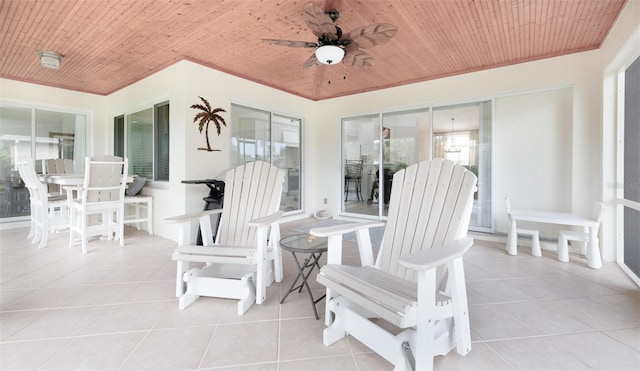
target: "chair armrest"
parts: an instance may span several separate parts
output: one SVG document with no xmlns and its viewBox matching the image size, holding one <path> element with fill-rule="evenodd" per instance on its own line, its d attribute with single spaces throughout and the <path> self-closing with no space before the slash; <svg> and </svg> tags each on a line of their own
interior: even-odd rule
<svg viewBox="0 0 640 371">
<path fill-rule="evenodd" d="M 399 264 L 405 267 L 418 271 L 428 270 L 444 264 L 449 261 L 463 256 L 473 244 L 473 238 L 463 238 L 437 248 L 433 248 L 423 252 L 402 256 L 399 261 Z"/>
<path fill-rule="evenodd" d="M 314 228 L 309 231 L 310 234 L 319 237 L 328 237 L 328 245 L 327 264 L 341 264 L 342 258 L 342 236 L 346 233 L 355 232 L 358 240 L 358 247 L 362 266 L 373 265 L 373 250 L 371 244 L 369 232 L 369 228 L 378 227 L 383 227 L 386 223 L 378 221 L 368 222 L 352 223 L 328 227 Z"/>
<path fill-rule="evenodd" d="M 222 212 L 222 209 L 213 209 L 211 210 L 207 210 L 190 213 L 165 219 L 168 224 L 179 224 L 179 232 L 177 241 L 180 246 L 190 244 L 193 242 L 191 236 L 191 228 L 195 221 L 199 224 L 203 243 L 206 246 L 213 244 L 213 231 L 211 227 L 210 215 L 218 214 Z"/>
<path fill-rule="evenodd" d="M 180 223 L 197 219 L 202 218 L 200 217 L 205 216 L 222 213 L 222 209 L 213 209 L 211 210 L 207 210 L 190 213 L 178 216 L 171 217 L 165 219 L 165 222 L 170 223 Z"/>
<path fill-rule="evenodd" d="M 66 194 L 67 202 L 71 205 L 74 201 L 74 194 L 78 195 L 78 199 L 80 199 L 84 197 L 84 188 L 80 186 L 74 185 L 76 186 L 62 186 L 63 191 L 64 190 Z"/>
<path fill-rule="evenodd" d="M 280 220 L 283 213 L 283 211 L 278 211 L 274 213 L 248 222 L 248 225 L 252 227 L 258 227 L 267 226 L 275 222 Z"/>
<path fill-rule="evenodd" d="M 376 221 L 374 222 L 366 222 L 352 223 L 346 224 L 327 227 L 314 228 L 309 231 L 309 234 L 319 237 L 327 237 L 346 234 L 347 233 L 354 232 L 363 229 L 367 229 L 377 227 L 382 227 L 386 224 L 383 222 Z"/>
<path fill-rule="evenodd" d="M 83 189 L 83 187 L 79 186 L 63 186 L 62 188 L 66 191 L 68 192 L 73 191 L 79 191 Z"/>
</svg>

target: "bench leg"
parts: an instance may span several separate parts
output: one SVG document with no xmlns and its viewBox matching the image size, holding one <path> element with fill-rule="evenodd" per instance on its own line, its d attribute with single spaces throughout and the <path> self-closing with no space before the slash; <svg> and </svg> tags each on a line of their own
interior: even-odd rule
<svg viewBox="0 0 640 371">
<path fill-rule="evenodd" d="M 562 262 L 569 262 L 568 249 L 568 241 L 566 237 L 562 235 L 560 235 L 558 242 L 557 255 L 558 253 L 558 260 Z"/>
<path fill-rule="evenodd" d="M 538 232 L 532 235 L 532 248 L 531 252 L 533 256 L 540 257 L 542 256 L 540 243 L 539 238 L 539 234 Z"/>
</svg>

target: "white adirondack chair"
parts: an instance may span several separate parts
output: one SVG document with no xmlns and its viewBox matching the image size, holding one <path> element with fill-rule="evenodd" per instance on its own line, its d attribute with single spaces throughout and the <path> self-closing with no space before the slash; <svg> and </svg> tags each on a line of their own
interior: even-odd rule
<svg viewBox="0 0 640 371">
<path fill-rule="evenodd" d="M 31 159 L 22 159 L 16 163 L 19 173 L 25 184 L 30 196 L 30 210 L 31 212 L 30 231 L 27 237 L 32 239 L 32 243 L 38 243 L 38 248 L 44 247 L 48 241 L 49 232 L 55 232 L 68 227 L 67 206 L 67 202 L 65 196 L 48 196 L 47 186 L 40 182 Z"/>
<path fill-rule="evenodd" d="M 67 192 L 69 211 L 70 248 L 76 244 L 76 235 L 78 235 L 81 242 L 83 255 L 87 253 L 87 246 L 88 238 L 92 236 L 106 236 L 110 239 L 114 237 L 119 240 L 120 246 L 124 246 L 124 197 L 128 168 L 128 160 L 120 157 L 112 156 L 99 156 L 85 159 L 85 177 L 83 186 L 70 186 L 64 187 Z"/>
<path fill-rule="evenodd" d="M 177 263 L 176 295 L 179 299 L 179 308 L 183 309 L 190 305 L 200 296 L 240 299 L 238 306 L 238 315 L 244 314 L 254 302 L 261 304 L 265 300 L 267 287 L 274 281 L 280 282 L 282 278 L 282 263 L 279 245 L 280 233 L 279 223 L 282 213 L 279 209 L 285 173 L 274 165 L 258 161 L 239 166 L 226 172 L 224 178 L 225 185 L 222 209 L 209 210 L 166 219 L 170 223 L 181 223 L 177 246 L 173 258 Z M 191 222 L 199 222 L 204 246 L 195 246 L 190 233 L 196 230 Z M 214 244 L 210 215 L 221 214 Z M 190 268 L 190 263 L 199 263 L 198 267 Z"/>
<path fill-rule="evenodd" d="M 390 206 L 382 244 L 375 266 L 367 265 L 372 259 L 372 253 L 365 253 L 362 267 L 341 265 L 341 226 L 310 230 L 312 235 L 329 237 L 328 264 L 321 269 L 316 281 L 327 287 L 327 308 L 325 321 L 328 326 L 323 332 L 323 342 L 327 346 L 350 334 L 393 364 L 396 370 L 415 369 L 432 369 L 434 356 L 446 354 L 456 347 L 459 354 L 466 355 L 471 349 L 468 310 L 462 257 L 474 242 L 466 237 L 477 179 L 475 175 L 461 166 L 445 159 L 435 159 L 417 164 L 396 173 L 393 178 Z M 383 319 L 403 330 L 397 336 L 372 321 L 371 318 Z M 357 226 L 345 226 L 343 231 L 353 231 Z M 366 243 L 368 238 L 360 239 Z"/>
</svg>

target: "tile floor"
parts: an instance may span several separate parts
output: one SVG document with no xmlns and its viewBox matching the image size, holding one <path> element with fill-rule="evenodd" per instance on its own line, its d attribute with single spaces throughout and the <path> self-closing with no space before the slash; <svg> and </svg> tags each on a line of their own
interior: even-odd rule
<svg viewBox="0 0 640 371">
<path fill-rule="evenodd" d="M 126 229 L 126 245 L 122 248 L 114 242 L 96 240 L 89 243 L 89 255 L 67 247 L 67 233 L 53 235 L 46 248 L 38 250 L 26 239 L 27 228 L 0 231 L 0 370 L 207 370 L 211 369 L 258 370 L 389 370 L 392 366 L 350 337 L 326 348 L 322 343 L 323 320 L 315 320 L 308 298 L 303 294 L 291 294 L 281 306 L 279 300 L 289 286 L 296 273 L 290 254 L 284 254 L 285 280 L 269 287 L 267 303 L 253 306 L 244 316 L 236 316 L 236 301 L 203 297 L 184 311 L 179 310 L 174 293 L 175 263 L 170 260 L 174 242 L 131 229 Z M 640 370 L 640 290 L 614 263 L 605 263 L 601 270 L 588 269 L 583 258 L 571 256 L 571 263 L 560 263 L 549 250 L 540 258 L 531 257 L 525 247 L 517 257 L 506 255 L 501 244 L 477 240 L 465 260 L 472 334 L 472 350 L 465 358 L 453 353 L 435 360 L 437 370 L 464 369 L 530 370 Z M 290 229 L 314 221 L 307 219 L 283 225 L 283 235 Z M 345 246 L 345 254 L 356 253 L 356 249 Z M 324 315 L 324 305 L 319 305 L 320 314 Z M 320 285 L 312 286 L 321 294 Z M 354 262 L 357 256 L 346 256 Z"/>
</svg>

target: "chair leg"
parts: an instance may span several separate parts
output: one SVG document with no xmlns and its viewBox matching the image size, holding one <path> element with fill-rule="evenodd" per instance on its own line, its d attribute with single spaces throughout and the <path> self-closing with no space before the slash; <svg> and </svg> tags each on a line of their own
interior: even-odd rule
<svg viewBox="0 0 640 371">
<path fill-rule="evenodd" d="M 119 242 L 120 246 L 124 246 L 124 207 L 123 205 L 117 209 L 117 222 L 116 220 L 119 238 Z"/>
<path fill-rule="evenodd" d="M 265 256 L 265 259 L 261 259 L 257 266 L 257 273 L 255 283 L 256 290 L 255 296 L 255 300 L 256 304 L 262 304 L 266 298 L 266 289 L 268 277 L 267 274 L 267 261 Z"/>
<path fill-rule="evenodd" d="M 75 213 L 74 209 L 70 209 L 69 212 L 69 248 L 72 248 L 74 244 L 74 240 L 75 236 L 74 237 L 76 224 L 75 217 Z"/>
<path fill-rule="evenodd" d="M 31 211 L 30 224 L 30 229 L 29 233 L 27 237 L 29 239 L 33 239 L 36 233 L 36 228 L 37 228 L 36 224 L 36 219 L 35 215 L 36 211 L 36 206 L 33 205 L 33 202 L 30 207 Z"/>
<path fill-rule="evenodd" d="M 325 328 L 323 331 L 323 343 L 326 347 L 338 341 L 346 336 L 345 322 L 344 317 L 344 312 L 345 306 L 339 304 L 340 298 L 336 298 L 327 303 L 327 310 L 324 316 L 331 316 L 331 312 L 335 313 L 335 318 L 329 327 Z M 328 298 L 324 300 L 330 300 Z"/>
<path fill-rule="evenodd" d="M 147 204 L 147 226 L 148 232 L 151 236 L 152 235 L 154 234 L 153 229 L 153 205 L 152 207 L 153 202 L 151 199 Z"/>
<path fill-rule="evenodd" d="M 348 198 L 349 183 L 348 179 L 345 178 L 345 182 L 344 186 L 345 190 L 345 199 L 344 201 L 346 202 Z"/>
<path fill-rule="evenodd" d="M 471 349 L 470 328 L 466 290 L 463 262 L 462 258 L 458 258 L 451 262 L 450 267 L 450 272 L 453 283 L 452 288 L 452 301 L 456 343 L 457 351 L 460 355 L 466 355 Z"/>
<path fill-rule="evenodd" d="M 185 273 L 189 270 L 189 262 L 180 260 L 177 261 L 176 284 L 176 297 L 180 298 L 185 292 L 185 286 L 184 277 Z"/>
<path fill-rule="evenodd" d="M 41 233 L 38 248 L 41 248 L 45 247 L 48 240 L 49 230 L 48 219 L 47 210 L 43 210 L 42 213 Z"/>
<path fill-rule="evenodd" d="M 237 314 L 242 315 L 251 307 L 256 300 L 256 287 L 253 283 L 253 273 L 249 272 L 244 275 L 241 279 L 242 284 L 247 288 L 246 295 L 239 300 L 237 308 Z"/>
<path fill-rule="evenodd" d="M 195 285 L 190 281 L 195 279 L 200 271 L 198 268 L 194 268 L 185 273 L 184 280 L 187 284 L 187 288 L 185 292 L 179 298 L 179 309 L 185 309 L 190 305 L 195 302 L 198 297 L 196 294 Z"/>
</svg>

